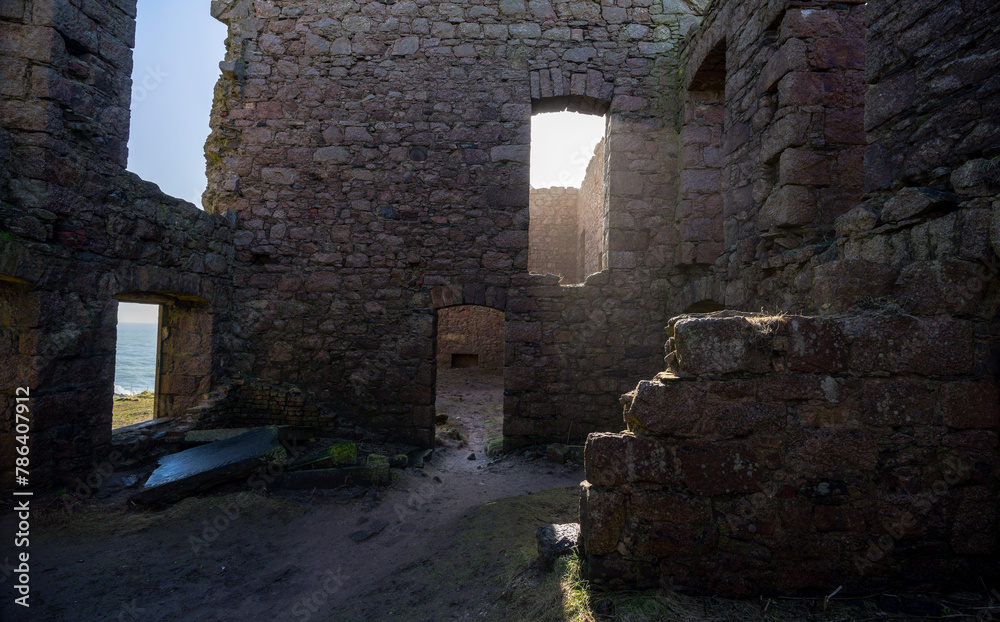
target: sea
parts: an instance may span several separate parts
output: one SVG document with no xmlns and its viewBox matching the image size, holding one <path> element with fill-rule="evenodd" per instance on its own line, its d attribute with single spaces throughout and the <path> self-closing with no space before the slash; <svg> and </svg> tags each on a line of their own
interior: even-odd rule
<svg viewBox="0 0 1000 622">
<path fill-rule="evenodd" d="M 156 358 L 158 325 L 154 323 L 119 323 L 117 328 L 118 332 L 114 387 L 114 394 L 127 396 L 155 390 Z"/>
</svg>

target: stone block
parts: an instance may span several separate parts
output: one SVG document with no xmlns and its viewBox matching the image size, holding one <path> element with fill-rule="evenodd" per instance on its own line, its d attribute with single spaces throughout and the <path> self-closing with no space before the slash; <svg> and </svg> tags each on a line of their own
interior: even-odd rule
<svg viewBox="0 0 1000 622">
<path fill-rule="evenodd" d="M 787 318 L 789 343 L 787 358 L 789 370 L 814 373 L 839 373 L 847 370 L 850 352 L 847 339 L 838 320 L 816 317 L 796 317 Z"/>
<path fill-rule="evenodd" d="M 808 71 L 794 71 L 787 74 L 778 82 L 778 101 L 780 106 L 796 106 L 794 107 L 829 105 L 842 102 L 844 94 L 844 77 L 836 73 L 832 73 Z"/>
<path fill-rule="evenodd" d="M 777 372 L 761 377 L 757 384 L 757 396 L 760 401 L 766 403 L 775 403 L 785 401 L 823 400 L 829 397 L 829 391 L 826 387 L 828 377 L 816 374 L 801 374 Z"/>
<path fill-rule="evenodd" d="M 761 158 L 763 162 L 770 163 L 784 150 L 789 147 L 800 146 L 806 143 L 812 120 L 810 114 L 800 111 L 796 111 L 784 115 L 769 125 L 764 131 L 761 143 Z"/>
<path fill-rule="evenodd" d="M 812 65 L 818 69 L 825 70 L 846 69 L 863 71 L 865 67 L 865 43 L 864 39 L 840 38 L 823 38 L 815 42 Z"/>
<path fill-rule="evenodd" d="M 871 132 L 886 122 L 897 117 L 913 105 L 916 99 L 919 80 L 912 71 L 902 71 L 871 85 L 865 101 L 865 131 Z"/>
<path fill-rule="evenodd" d="M 298 179 L 298 174 L 296 170 L 291 168 L 262 168 L 260 174 L 261 182 L 269 184 L 282 185 L 293 185 Z"/>
<path fill-rule="evenodd" d="M 974 159 L 966 162 L 952 172 L 950 176 L 950 181 L 957 194 L 964 197 L 987 196 L 995 194 L 1000 187 L 1000 161 L 993 159 Z"/>
<path fill-rule="evenodd" d="M 795 473 L 800 477 L 836 478 L 846 475 L 858 475 L 870 473 L 878 465 L 878 438 L 869 430 L 858 430 L 833 427 L 831 428 L 805 428 L 789 434 L 787 444 L 788 450 L 782 465 L 784 469 Z"/>
<path fill-rule="evenodd" d="M 649 538 L 639 549 L 636 553 L 654 556 L 658 558 L 677 559 L 688 559 L 706 555 L 716 547 L 719 541 L 718 528 L 714 524 L 686 525 L 668 524 L 658 525 L 654 524 L 646 528 L 645 533 Z"/>
<path fill-rule="evenodd" d="M 866 140 L 864 125 L 864 114 L 862 109 L 856 108 L 849 108 L 845 109 L 828 109 L 825 113 L 824 137 L 828 143 L 841 144 L 864 145 Z"/>
<path fill-rule="evenodd" d="M 844 237 L 857 233 L 864 232 L 874 228 L 878 220 L 878 215 L 865 205 L 859 205 L 837 218 L 834 224 L 837 234 Z"/>
<path fill-rule="evenodd" d="M 951 535 L 950 543 L 954 552 L 960 555 L 981 555 L 996 548 L 998 513 L 995 493 L 985 486 L 973 486 L 954 491 L 956 502 L 954 513 L 955 520 Z"/>
<path fill-rule="evenodd" d="M 712 518 L 712 508 L 709 500 L 703 497 L 666 491 L 643 490 L 630 495 L 629 500 L 630 515 L 639 521 L 667 523 L 678 525 L 696 525 L 708 523 Z"/>
<path fill-rule="evenodd" d="M 929 188 L 918 188 L 908 187 L 901 190 L 885 203 L 879 218 L 884 222 L 899 222 L 911 218 L 922 216 L 934 211 L 941 211 L 954 209 L 959 204 L 959 198 L 954 194 Z"/>
<path fill-rule="evenodd" d="M 626 509 L 625 496 L 620 492 L 598 490 L 586 482 L 582 485 L 580 536 L 581 551 L 588 555 L 609 555 L 615 552 L 626 520 Z"/>
<path fill-rule="evenodd" d="M 797 185 L 785 185 L 772 192 L 765 203 L 760 215 L 760 224 L 762 228 L 778 227 L 779 228 L 794 227 L 812 224 L 817 219 L 816 196 L 815 190 L 805 186 Z"/>
<path fill-rule="evenodd" d="M 969 321 L 950 318 L 918 318 L 910 316 L 860 316 L 845 319 L 844 330 L 852 340 L 850 366 L 851 370 L 864 374 L 876 374 L 960 375 L 971 373 L 975 362 L 973 325 Z"/>
<path fill-rule="evenodd" d="M 766 330 L 742 317 L 708 318 L 686 317 L 677 321 L 674 326 L 678 364 L 682 373 L 699 376 L 735 373 L 762 373 L 770 370 L 771 339 Z"/>
<path fill-rule="evenodd" d="M 947 427 L 962 429 L 982 429 L 995 430 L 1000 422 L 1000 396 L 996 382 L 992 379 L 983 381 L 963 382 L 948 382 L 943 387 L 942 407 L 943 411 L 943 422 Z"/>
<path fill-rule="evenodd" d="M 786 407 L 782 404 L 737 403 L 713 408 L 707 408 L 698 425 L 698 431 L 701 436 L 726 438 L 741 437 L 759 433 L 768 434 L 778 433 L 784 426 L 786 417 Z"/>
<path fill-rule="evenodd" d="M 676 451 L 680 466 L 683 481 L 689 491 L 696 495 L 714 496 L 756 493 L 760 488 L 763 477 L 757 454 L 747 442 L 724 441 L 722 442 L 693 442 L 679 446 Z"/>
<path fill-rule="evenodd" d="M 900 296 L 908 305 L 912 304 L 910 311 L 916 315 L 967 315 L 974 312 L 984 292 L 989 276 L 980 264 L 960 260 L 947 259 L 939 261 L 917 261 L 906 266 L 901 272 L 899 290 Z"/>
<path fill-rule="evenodd" d="M 906 380 L 882 380 L 866 379 L 862 388 L 857 419 L 864 424 L 876 426 L 927 426 L 936 424 L 938 405 L 940 398 L 940 386 L 934 383 Z"/>
<path fill-rule="evenodd" d="M 816 305 L 824 313 L 837 313 L 846 310 L 863 298 L 880 298 L 890 293 L 899 271 L 896 266 L 858 260 L 838 260 L 817 266 L 814 271 L 814 279 L 813 288 Z"/>
<path fill-rule="evenodd" d="M 610 487 L 639 482 L 668 484 L 672 481 L 674 470 L 673 457 L 670 442 L 662 439 L 644 438 L 625 433 L 593 433 L 588 436 L 585 448 L 584 460 L 586 478 L 591 485 L 599 487 Z"/>
<path fill-rule="evenodd" d="M 660 435 L 696 435 L 703 408 L 706 387 L 701 383 L 677 380 L 664 382 L 654 381 L 640 381 L 635 390 L 626 396 L 627 403 L 624 414 L 625 423 L 630 427 Z"/>
<path fill-rule="evenodd" d="M 829 157 L 823 154 L 803 149 L 790 148 L 782 152 L 779 161 L 779 172 L 778 183 L 782 185 L 788 184 L 822 186 L 830 185 L 830 168 L 831 162 Z"/>
<path fill-rule="evenodd" d="M 785 41 L 778 51 L 774 53 L 761 71 L 757 81 L 756 93 L 759 95 L 773 90 L 778 81 L 791 71 L 804 71 L 808 69 L 807 46 L 801 39 L 793 38 Z"/>
<path fill-rule="evenodd" d="M 790 38 L 807 39 L 822 37 L 827 37 L 843 33 L 840 16 L 837 11 L 832 9 L 790 8 L 784 15 L 780 27 L 780 40 L 785 41 Z"/>
<path fill-rule="evenodd" d="M 721 174 L 719 170 L 707 169 L 699 170 L 686 170 L 681 173 L 682 191 L 686 192 L 701 193 L 716 193 L 720 191 L 721 187 Z"/>
</svg>

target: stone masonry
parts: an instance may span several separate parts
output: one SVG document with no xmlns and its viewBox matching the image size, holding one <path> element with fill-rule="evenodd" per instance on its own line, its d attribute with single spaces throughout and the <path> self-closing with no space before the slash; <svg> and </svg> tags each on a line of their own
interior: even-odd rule
<svg viewBox="0 0 1000 622">
<path fill-rule="evenodd" d="M 412 442 L 430 443 L 434 397 L 434 312 L 453 304 L 481 304 L 506 313 L 505 436 L 508 447 L 557 438 L 582 440 L 588 432 L 607 428 L 615 394 L 657 368 L 659 332 L 668 317 L 664 297 L 647 295 L 668 287 L 672 261 L 665 205 L 675 199 L 668 189 L 676 173 L 675 82 L 680 59 L 672 42 L 697 19 L 687 3 L 502 1 L 446 3 L 422 2 L 214 2 L 213 13 L 229 25 L 231 35 L 212 119 L 213 134 L 206 147 L 210 185 L 204 200 L 209 212 L 236 214 L 242 228 L 235 235 L 234 314 L 245 333 L 232 358 L 234 373 L 308 388 L 332 429 L 360 424 Z M 528 162 L 531 113 L 563 109 L 609 116 L 606 138 L 617 157 L 599 165 L 600 218 L 588 217 L 586 226 L 601 254 L 586 261 L 600 277 L 573 288 L 529 272 L 529 205 Z"/>
<path fill-rule="evenodd" d="M 583 545 L 591 579 L 617 584 L 668 585 L 734 596 L 800 592 L 827 594 L 841 584 L 848 593 L 864 593 L 905 583 L 923 587 L 968 584 L 992 569 L 997 546 L 997 429 L 1000 419 L 996 379 L 984 373 L 992 337 L 976 334 L 971 320 L 894 315 L 746 316 L 726 312 L 705 316 L 681 316 L 671 321 L 668 359 L 672 367 L 623 397 L 626 432 L 591 434 L 587 444 L 583 507 Z"/>
<path fill-rule="evenodd" d="M 601 140 L 587 166 L 586 173 L 580 188 L 531 188 L 529 199 L 529 235 L 528 272 L 538 274 L 554 274 L 560 276 L 560 285 L 580 284 L 588 276 L 603 270 L 605 258 L 604 222 L 605 216 L 604 175 L 605 155 L 604 142 Z"/>
<path fill-rule="evenodd" d="M 443 308 L 438 314 L 437 337 L 437 366 L 439 370 L 453 368 L 456 361 L 455 355 L 463 356 L 474 355 L 476 359 L 475 367 L 489 372 L 502 373 L 504 362 L 504 320 L 502 312 L 482 306 L 470 305 Z"/>
<path fill-rule="evenodd" d="M 553 274 L 561 277 L 560 284 L 581 283 L 580 272 L 581 249 L 578 239 L 578 216 L 579 188 L 550 187 L 541 189 L 531 188 L 529 199 L 530 214 L 528 267 L 529 273 L 542 274 Z"/>
<path fill-rule="evenodd" d="M 439 344 L 459 311 L 502 325 L 502 351 L 505 448 L 557 441 L 587 442 L 581 538 L 590 578 L 616 584 L 662 584 L 736 595 L 925 583 L 934 572 L 958 581 L 986 570 L 997 552 L 997 267 L 1000 250 L 1000 5 L 992 0 L 397 0 L 215 0 L 210 11 L 230 29 L 205 150 L 209 183 L 202 211 L 125 172 L 136 0 L 17 0 L 0 3 L 0 355 L 0 409 L 12 414 L 16 388 L 31 387 L 33 484 L 71 482 L 109 451 L 117 301 L 162 304 L 156 414 L 191 427 L 297 423 L 331 434 L 431 445 Z M 607 129 L 574 203 L 548 228 L 532 209 L 528 177 L 531 115 L 559 109 L 602 115 Z M 0 483 L 12 484 L 14 418 L 0 417 Z M 677 316 L 724 307 L 723 314 Z"/>
<path fill-rule="evenodd" d="M 996 251 L 999 178 L 992 174 L 1000 148 L 995 136 L 999 87 L 985 68 L 1000 55 L 1000 8 L 993 3 L 715 2 L 685 48 L 688 99 L 682 121 L 681 207 L 705 218 L 704 231 L 683 229 L 699 246 L 678 250 L 693 279 L 674 299 L 678 307 L 712 304 L 777 311 L 772 314 L 723 313 L 675 317 L 668 326 L 666 370 L 623 396 L 625 431 L 588 437 L 580 535 L 591 579 L 617 585 L 660 585 L 739 596 L 767 593 L 866 593 L 883 588 L 966 586 L 994 573 L 998 524 Z M 703 245 L 722 242 L 723 252 L 710 266 L 696 257 Z M 707 226 L 721 205 L 723 235 Z"/>
</svg>

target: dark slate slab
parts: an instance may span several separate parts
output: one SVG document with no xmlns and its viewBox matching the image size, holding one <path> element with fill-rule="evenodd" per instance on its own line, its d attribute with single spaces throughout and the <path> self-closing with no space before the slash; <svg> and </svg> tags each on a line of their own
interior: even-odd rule
<svg viewBox="0 0 1000 622">
<path fill-rule="evenodd" d="M 247 476 L 256 468 L 267 463 L 282 460 L 287 456 L 280 443 L 277 427 L 268 427 L 254 430 L 235 437 L 203 445 L 161 458 L 158 466 L 146 482 L 142 490 L 133 497 L 134 501 L 152 503 L 164 503 L 176 501 L 199 491 L 229 480 Z"/>
</svg>

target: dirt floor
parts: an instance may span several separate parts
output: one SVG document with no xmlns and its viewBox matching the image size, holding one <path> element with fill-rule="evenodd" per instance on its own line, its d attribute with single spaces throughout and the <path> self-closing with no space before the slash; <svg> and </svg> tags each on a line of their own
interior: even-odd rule
<svg viewBox="0 0 1000 622">
<path fill-rule="evenodd" d="M 124 501 L 131 489 L 120 490 L 123 473 L 110 473 L 90 497 L 80 503 L 67 492 L 35 501 L 46 509 L 32 517 L 30 618 L 8 598 L 0 599 L 0 620 L 200 620 L 480 620 L 494 609 L 509 569 L 526 561 L 537 525 L 574 520 L 582 468 L 518 454 L 489 465 L 483 448 L 489 434 L 497 434 L 503 383 L 500 378 L 466 370 L 448 371 L 439 375 L 439 407 L 466 438 L 466 447 L 439 447 L 425 468 L 401 470 L 392 485 L 379 491 L 278 491 L 261 496 L 239 485 L 186 500 L 158 513 L 128 508 Z M 0 533 L 14 533 L 14 516 L 4 509 L 0 522 Z M 387 524 L 380 532 L 359 543 L 349 536 L 380 525 Z M 501 499 L 529 495 L 551 490 L 528 503 Z M 509 544 L 520 536 L 518 548 Z"/>
<path fill-rule="evenodd" d="M 8 535 L 0 550 L 0 621 L 209 621 L 440 622 L 462 620 L 493 622 L 760 622 L 929 620 L 1000 620 L 1000 592 L 971 585 L 969 594 L 919 596 L 901 611 L 896 596 L 877 595 L 864 599 L 766 599 L 743 601 L 687 596 L 667 590 L 603 592 L 582 581 L 577 557 L 561 558 L 554 572 L 542 573 L 534 565 L 536 528 L 542 524 L 577 521 L 582 467 L 578 464 L 558 465 L 530 449 L 493 460 L 485 457 L 485 444 L 500 437 L 502 392 L 501 378 L 466 369 L 440 373 L 437 410 L 449 418 L 438 430 L 449 446 L 439 447 L 423 469 L 396 470 L 392 485 L 379 489 L 256 492 L 240 480 L 159 511 L 139 510 L 126 502 L 154 465 L 97 467 L 90 485 L 33 499 L 31 523 L 31 609 L 14 606 Z M 16 526 L 10 503 L 0 499 L 0 534 L 13 534 Z"/>
</svg>

